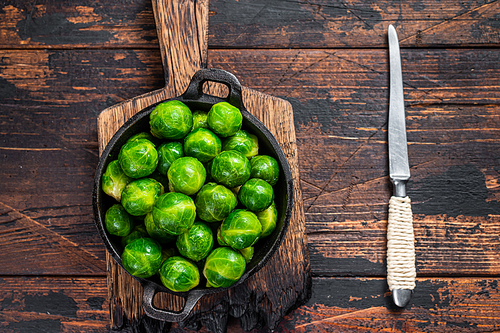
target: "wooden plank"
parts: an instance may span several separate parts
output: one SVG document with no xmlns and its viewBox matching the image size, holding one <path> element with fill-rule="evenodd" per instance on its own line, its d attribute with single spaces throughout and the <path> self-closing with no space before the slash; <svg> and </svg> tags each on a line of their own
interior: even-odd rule
<svg viewBox="0 0 500 333">
<path fill-rule="evenodd" d="M 413 1 L 393 1 L 359 0 L 339 1 L 317 0 L 304 2 L 299 0 L 285 1 L 220 0 L 211 2 L 210 37 L 210 46 L 216 48 L 319 48 L 386 47 L 388 24 L 395 24 L 403 47 L 480 45 L 489 46 L 499 46 L 500 38 L 497 32 L 497 16 L 500 6 L 497 1 Z"/>
<path fill-rule="evenodd" d="M 305 2 L 297 0 L 290 1 L 212 0 L 210 4 L 210 20 L 209 47 L 214 48 L 332 48 L 355 47 L 386 47 L 386 29 L 389 24 L 395 24 L 403 46 L 412 47 L 437 46 L 499 46 L 500 38 L 497 32 L 497 15 L 500 6 L 497 1 L 489 0 L 485 1 L 471 0 L 458 2 L 449 0 L 439 2 L 414 0 L 403 3 L 394 0 L 378 1 L 351 0 L 342 2 L 319 0 Z M 48 47 L 67 48 L 158 48 L 151 2 L 146 0 L 135 0 L 124 3 L 104 1 L 73 1 L 34 3 L 25 0 L 14 3 L 8 2 L 0 6 L 0 48 L 44 48 Z"/>
<path fill-rule="evenodd" d="M 383 276 L 384 269 L 386 205 L 391 191 L 387 176 L 386 127 L 388 92 L 386 51 L 382 50 L 210 50 L 210 66 L 226 69 L 236 74 L 245 85 L 266 93 L 284 97 L 293 104 L 302 188 L 306 211 L 307 230 L 310 236 L 312 267 L 314 274 Z M 1 51 L 0 79 L 2 83 L 0 146 L 2 188 L 0 201 L 62 236 L 101 260 L 105 260 L 102 242 L 95 231 L 91 206 L 92 179 L 98 155 L 95 119 L 100 108 L 161 87 L 163 83 L 159 52 L 146 50 L 104 50 L 82 51 Z M 417 235 L 428 235 L 417 244 L 419 274 L 498 274 L 498 204 L 500 197 L 496 155 L 500 125 L 498 97 L 490 88 L 497 86 L 500 75 L 497 49 L 427 50 L 402 49 L 412 173 L 409 191 L 415 202 L 414 207 Z M 44 267 L 48 274 L 69 274 L 73 269 L 57 265 Z M 19 266 L 7 264 L 1 274 L 21 272 Z"/>
<path fill-rule="evenodd" d="M 384 279 L 354 278 L 319 278 L 313 278 L 313 292 L 310 300 L 304 305 L 285 316 L 278 326 L 277 331 L 288 331 L 329 332 L 339 330 L 343 332 L 375 332 L 389 328 L 401 332 L 491 332 L 500 329 L 500 319 L 498 309 L 500 299 L 497 278 L 417 278 L 417 291 L 408 307 L 402 312 L 394 308 Z M 93 278 L 34 277 L 2 277 L 0 287 L 0 329 L 4 332 L 34 331 L 91 332 L 109 332 L 109 317 L 105 277 Z M 228 332 L 244 333 L 238 320 L 231 320 L 228 324 Z M 180 329 L 178 325 L 174 324 L 171 331 L 195 332 L 188 329 Z M 143 322 L 141 328 L 145 331 L 149 325 Z M 208 332 L 205 327 L 198 332 Z"/>
<path fill-rule="evenodd" d="M 33 275 L 57 273 L 88 275 L 103 274 L 105 270 L 105 262 L 90 252 L 82 248 L 77 244 L 44 226 L 35 220 L 4 204 L 0 203 L 0 250 L 2 254 L 0 258 L 0 266 L 3 274 L 12 274 Z"/>
<path fill-rule="evenodd" d="M 109 317 L 106 282 L 105 277 L 94 278 L 28 277 L 2 277 L 0 285 L 0 330 L 7 333 L 16 332 L 109 332 Z"/>
<path fill-rule="evenodd" d="M 68 1 L 36 3 L 27 1 L 5 2 L 0 6 L 0 34 L 1 48 L 43 48 L 47 47 L 68 48 L 121 48 L 126 47 L 145 48 L 158 48 L 158 41 L 153 16 L 151 1 L 143 0 L 135 0 L 124 2 L 96 1 L 80 1 L 74 2 Z"/>
<path fill-rule="evenodd" d="M 417 288 L 408 307 L 403 310 L 394 308 L 387 287 L 385 279 L 337 279 L 320 278 L 314 279 L 312 300 L 287 318 L 288 324 L 297 332 L 330 332 L 334 331 L 351 332 L 378 332 L 388 330 L 402 332 L 491 332 L 500 329 L 500 318 L 498 308 L 500 294 L 498 288 L 498 281 L 494 279 L 456 279 L 452 278 L 428 279 L 417 279 Z"/>
</svg>

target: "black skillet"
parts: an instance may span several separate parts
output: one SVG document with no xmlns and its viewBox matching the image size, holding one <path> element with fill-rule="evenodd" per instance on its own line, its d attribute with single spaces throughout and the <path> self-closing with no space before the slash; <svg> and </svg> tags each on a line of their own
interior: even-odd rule
<svg viewBox="0 0 500 333">
<path fill-rule="evenodd" d="M 293 186 L 291 172 L 286 158 L 277 141 L 265 125 L 247 111 L 242 102 L 241 84 L 233 74 L 219 69 L 202 69 L 194 75 L 187 89 L 181 96 L 170 99 L 182 101 L 193 110 L 202 110 L 209 111 L 212 105 L 222 101 L 226 101 L 240 109 L 243 116 L 243 128 L 256 135 L 259 140 L 259 154 L 274 156 L 280 165 L 280 177 L 278 183 L 274 186 L 275 192 L 275 200 L 279 218 L 276 228 L 272 234 L 256 244 L 254 256 L 248 265 L 245 274 L 231 288 L 242 283 L 264 266 L 279 247 L 289 225 L 293 203 Z M 93 206 L 96 225 L 107 249 L 115 261 L 123 268 L 120 256 L 123 250 L 120 239 L 107 233 L 104 226 L 104 215 L 108 208 L 117 201 L 106 195 L 101 188 L 101 180 L 108 164 L 117 158 L 120 148 L 131 136 L 140 132 L 149 131 L 149 115 L 157 103 L 142 110 L 129 119 L 115 134 L 104 149 L 98 164 L 95 177 L 93 196 Z M 163 286 L 158 276 L 145 279 L 133 276 L 143 286 L 143 308 L 147 315 L 158 320 L 173 322 L 181 321 L 185 319 L 202 296 L 223 291 L 230 288 L 205 288 L 203 282 L 197 287 L 187 292 L 174 292 Z M 186 298 L 184 309 L 180 312 L 174 312 L 157 308 L 152 305 L 154 295 L 158 292 L 165 292 Z M 230 89 L 227 98 L 220 98 L 203 93 L 202 86 L 207 81 L 222 83 Z"/>
</svg>

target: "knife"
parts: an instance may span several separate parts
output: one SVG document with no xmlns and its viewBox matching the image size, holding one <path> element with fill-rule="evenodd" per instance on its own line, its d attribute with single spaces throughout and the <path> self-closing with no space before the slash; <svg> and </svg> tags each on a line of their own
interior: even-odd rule
<svg viewBox="0 0 500 333">
<path fill-rule="evenodd" d="M 415 285 L 415 279 L 416 275 L 415 264 L 414 237 L 412 219 L 411 200 L 406 194 L 406 184 L 410 177 L 406 133 L 402 74 L 399 43 L 395 28 L 389 24 L 388 32 L 390 69 L 390 96 L 388 130 L 389 170 L 390 178 L 393 184 L 393 192 L 389 204 L 389 212 L 387 236 L 387 281 L 392 294 L 393 301 L 399 307 L 405 307 L 410 301 Z"/>
</svg>

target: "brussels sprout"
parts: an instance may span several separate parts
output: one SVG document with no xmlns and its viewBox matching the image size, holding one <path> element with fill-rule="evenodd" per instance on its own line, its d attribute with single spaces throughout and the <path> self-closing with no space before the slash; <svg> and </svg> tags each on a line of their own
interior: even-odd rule
<svg viewBox="0 0 500 333">
<path fill-rule="evenodd" d="M 129 183 L 122 192 L 122 198 L 121 202 L 126 211 L 133 216 L 139 216 L 147 214 L 151 211 L 156 200 L 160 195 L 164 193 L 164 186 L 159 182 L 150 178 L 142 178 Z"/>
<path fill-rule="evenodd" d="M 106 211 L 105 216 L 105 226 L 107 231 L 112 235 L 123 237 L 128 235 L 132 230 L 134 226 L 134 223 L 132 218 L 120 204 L 115 204 Z"/>
<path fill-rule="evenodd" d="M 138 140 L 126 142 L 121 148 L 118 156 L 118 160 L 123 171 L 128 176 L 134 178 L 141 178 L 149 175 L 156 169 L 158 162 L 158 154 L 153 143 L 146 139 L 138 139 Z"/>
<path fill-rule="evenodd" d="M 192 263 L 183 257 L 178 256 L 174 256 L 167 259 L 163 264 L 159 272 L 160 274 L 160 278 L 164 286 L 175 292 L 186 292 L 197 286 L 199 283 L 200 276 L 198 268 Z"/>
<path fill-rule="evenodd" d="M 197 262 L 205 258 L 209 254 L 213 247 L 213 234 L 211 229 L 206 224 L 199 222 L 195 222 L 191 228 L 178 236 L 176 243 L 177 248 L 180 254 L 185 257 Z"/>
<path fill-rule="evenodd" d="M 240 189 L 238 193 L 238 198 L 241 203 L 250 210 L 255 212 L 264 210 L 270 206 L 274 198 L 274 192 L 272 186 L 264 180 L 257 178 L 252 178 L 245 183 Z"/>
<path fill-rule="evenodd" d="M 225 151 L 216 156 L 212 161 L 211 170 L 211 174 L 215 181 L 224 185 L 230 188 L 239 186 L 244 184 L 250 177 L 251 168 L 250 163 L 246 157 L 237 151 Z"/>
<path fill-rule="evenodd" d="M 221 141 L 212 131 L 202 128 L 194 130 L 188 134 L 184 140 L 184 151 L 187 156 L 191 156 L 197 158 L 201 162 L 205 163 L 211 160 L 221 152 Z"/>
<path fill-rule="evenodd" d="M 144 225 L 145 224 L 142 224 L 135 227 L 130 234 L 126 236 L 121 238 L 121 243 L 123 247 L 124 247 L 133 241 L 139 238 L 148 238 L 149 236 Z"/>
<path fill-rule="evenodd" d="M 120 165 L 118 160 L 114 160 L 109 163 L 104 174 L 102 176 L 102 190 L 108 195 L 112 197 L 118 201 L 121 201 L 121 194 L 126 185 L 132 181 L 133 181 L 133 178 L 127 176 L 123 171 Z"/>
<path fill-rule="evenodd" d="M 169 186 L 173 191 L 182 193 L 188 195 L 192 195 L 199 191 L 206 179 L 206 171 L 202 163 L 193 157 L 183 157 L 175 160 L 171 165 L 167 173 L 169 181 Z"/>
<path fill-rule="evenodd" d="M 154 137 L 151 133 L 147 132 L 141 132 L 134 135 L 127 140 L 127 142 L 134 141 L 141 139 L 146 139 L 152 142 L 155 146 L 155 148 L 158 144 L 158 139 Z"/>
<path fill-rule="evenodd" d="M 198 128 L 208 128 L 208 124 L 207 120 L 208 116 L 208 113 L 203 111 L 198 110 L 194 112 L 193 113 L 193 126 L 192 130 L 194 130 Z"/>
<path fill-rule="evenodd" d="M 234 249 L 239 250 L 254 245 L 260 237 L 262 230 L 260 222 L 254 213 L 243 209 L 238 209 L 229 214 L 229 215 L 223 222 L 221 225 L 220 236 L 224 242 Z"/>
<path fill-rule="evenodd" d="M 193 124 L 193 118 L 192 113 L 188 106 L 181 102 L 176 100 L 165 102 L 157 105 L 150 115 L 150 124 L 151 132 L 155 137 L 163 139 L 181 139 L 188 133 L 191 131 Z"/>
<path fill-rule="evenodd" d="M 144 222 L 148 234 L 151 238 L 155 240 L 161 244 L 163 244 L 171 242 L 175 240 L 176 236 L 158 227 L 154 222 L 152 213 L 151 212 L 146 215 Z"/>
<path fill-rule="evenodd" d="M 243 256 L 244 257 L 247 264 L 252 260 L 254 253 L 254 247 L 248 247 L 240 250 L 239 251 Z"/>
<path fill-rule="evenodd" d="M 213 250 L 207 258 L 204 266 L 203 273 L 207 280 L 209 285 L 213 287 L 230 287 L 239 280 L 244 273 L 246 268 L 246 263 L 242 254 L 228 247 L 220 247 Z"/>
<path fill-rule="evenodd" d="M 222 221 L 236 206 L 238 202 L 235 194 L 229 189 L 221 185 L 214 183 L 206 183 L 201 189 L 196 196 L 195 203 L 198 217 L 207 222 L 213 222 Z"/>
<path fill-rule="evenodd" d="M 176 256 L 178 256 L 178 252 L 176 248 L 172 247 L 173 248 L 162 248 L 162 264 L 168 259 L 171 257 Z"/>
<path fill-rule="evenodd" d="M 131 274 L 137 277 L 144 278 L 150 277 L 157 273 L 161 265 L 162 259 L 161 246 L 153 240 L 149 238 L 140 238 L 133 241 L 126 246 L 121 257 L 122 263 L 125 269 Z"/>
<path fill-rule="evenodd" d="M 196 207 L 193 200 L 186 195 L 181 193 L 170 192 L 164 194 L 159 197 L 154 205 L 152 212 L 154 223 L 161 229 L 173 235 L 178 235 L 188 230 L 193 225 L 196 214 Z"/>
<path fill-rule="evenodd" d="M 243 118 L 239 109 L 232 105 L 226 102 L 220 102 L 212 106 L 208 114 L 207 122 L 210 129 L 218 135 L 222 137 L 227 137 L 233 135 L 241 129 L 242 123 Z"/>
<path fill-rule="evenodd" d="M 169 143 L 164 143 L 159 146 L 158 151 L 159 158 L 157 170 L 163 175 L 167 175 L 167 172 L 173 161 L 179 158 L 184 156 L 183 145 L 179 142 L 167 142 Z"/>
<path fill-rule="evenodd" d="M 274 186 L 277 182 L 279 178 L 279 166 L 277 161 L 273 157 L 266 155 L 258 155 L 250 160 L 251 166 L 251 178 L 259 178 L 264 180 Z"/>
<path fill-rule="evenodd" d="M 255 213 L 261 224 L 262 228 L 262 232 L 260 236 L 261 238 L 269 236 L 274 230 L 276 226 L 278 218 L 278 214 L 274 201 L 273 201 L 271 205 L 266 209 L 262 211 L 258 212 Z"/>
<path fill-rule="evenodd" d="M 246 157 L 250 159 L 258 154 L 259 146 L 258 139 L 255 135 L 251 134 L 244 130 L 240 130 L 232 136 L 228 137 L 224 142 L 222 148 L 223 151 L 234 150 L 238 151 Z"/>
</svg>

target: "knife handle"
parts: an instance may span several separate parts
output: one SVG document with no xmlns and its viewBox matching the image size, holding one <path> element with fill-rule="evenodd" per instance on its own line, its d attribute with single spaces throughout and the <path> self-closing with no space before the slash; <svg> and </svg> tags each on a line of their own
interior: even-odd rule
<svg viewBox="0 0 500 333">
<path fill-rule="evenodd" d="M 415 262 L 414 237 L 412 218 L 411 201 L 409 197 L 400 197 L 392 196 L 389 202 L 389 212 L 387 236 L 387 280 L 390 290 L 400 289 L 413 290 L 415 287 L 415 279 L 416 275 Z"/>
</svg>

